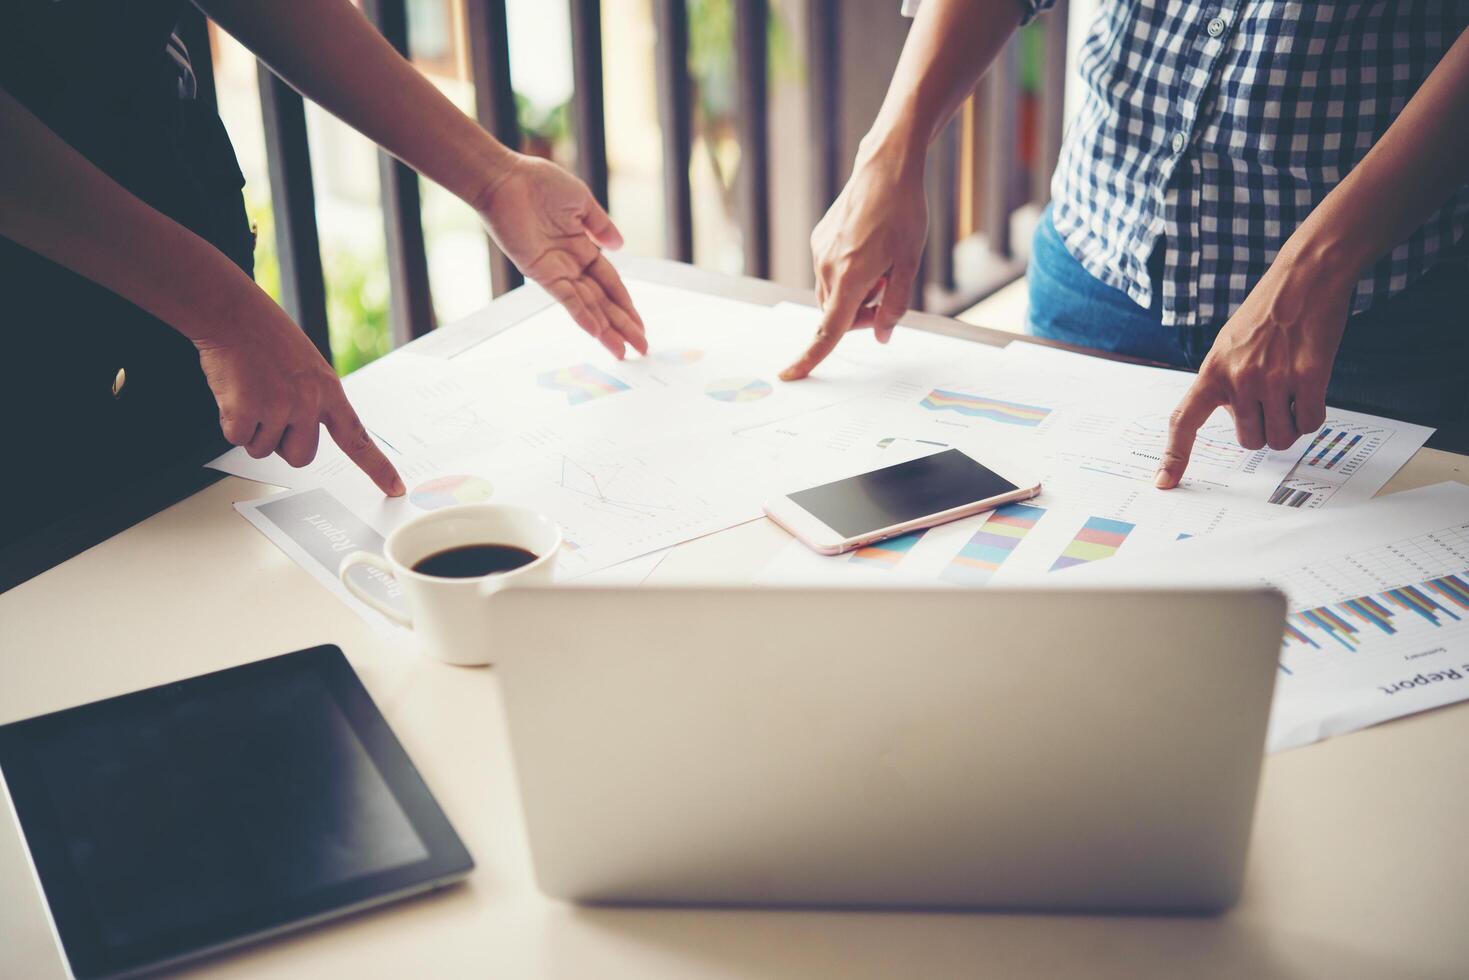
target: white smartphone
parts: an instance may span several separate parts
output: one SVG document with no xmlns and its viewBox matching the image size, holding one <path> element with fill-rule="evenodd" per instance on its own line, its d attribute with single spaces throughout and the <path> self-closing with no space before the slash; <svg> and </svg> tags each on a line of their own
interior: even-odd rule
<svg viewBox="0 0 1469 980">
<path fill-rule="evenodd" d="M 1019 474 L 1003 474 L 983 465 L 957 449 L 948 450 L 768 500 L 763 508 L 769 517 L 815 551 L 832 556 L 896 536 L 987 511 L 1004 504 L 1034 497 L 1042 490 L 1039 480 L 1015 479 Z"/>
</svg>

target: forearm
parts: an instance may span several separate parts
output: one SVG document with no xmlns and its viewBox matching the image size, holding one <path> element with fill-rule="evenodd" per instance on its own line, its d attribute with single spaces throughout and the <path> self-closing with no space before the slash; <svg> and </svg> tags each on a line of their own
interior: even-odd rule
<svg viewBox="0 0 1469 980">
<path fill-rule="evenodd" d="M 1015 0 L 925 0 L 915 19 L 876 120 L 863 142 L 863 152 L 897 154 L 911 164 L 920 165 L 928 146 L 973 89 L 981 76 L 1019 26 L 1021 9 Z"/>
<path fill-rule="evenodd" d="M 244 273 L 212 245 L 128 192 L 54 133 L 6 91 L 0 94 L 0 207 L 0 234 L 116 293 L 198 342 L 228 318 L 240 299 L 260 291 Z"/>
<path fill-rule="evenodd" d="M 1378 142 L 1338 186 L 1331 191 L 1292 236 L 1286 247 L 1320 260 L 1324 267 L 1339 273 L 1344 282 L 1353 284 L 1363 271 L 1406 238 L 1435 212 L 1454 191 L 1469 182 L 1469 33 L 1462 34 Z"/>
<path fill-rule="evenodd" d="M 348 0 L 195 0 L 200 7 L 300 91 L 415 169 L 469 203 L 486 200 L 493 186 L 513 155 L 461 111 L 391 46 Z"/>
</svg>

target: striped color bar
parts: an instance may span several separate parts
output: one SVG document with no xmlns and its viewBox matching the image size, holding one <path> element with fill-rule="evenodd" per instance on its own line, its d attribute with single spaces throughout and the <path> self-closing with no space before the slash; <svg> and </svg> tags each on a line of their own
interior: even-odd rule
<svg viewBox="0 0 1469 980">
<path fill-rule="evenodd" d="M 955 584 L 972 586 L 984 584 L 1000 566 L 1046 512 L 1045 508 L 1019 503 L 1003 505 L 991 513 L 984 523 L 963 546 L 941 573 L 941 580 Z"/>
<path fill-rule="evenodd" d="M 853 563 L 877 568 L 890 569 L 896 567 L 927 530 L 914 532 L 868 545 L 855 550 L 849 555 L 848 560 Z"/>
<path fill-rule="evenodd" d="M 1132 523 L 1094 516 L 1089 518 L 1049 569 L 1053 571 L 1110 557 L 1114 554 L 1135 527 Z"/>
<path fill-rule="evenodd" d="M 950 411 L 963 415 L 1007 424 L 1030 427 L 1038 426 L 1051 413 L 1049 408 L 1027 405 L 942 389 L 934 389 L 920 401 L 920 407 L 932 411 Z"/>
<path fill-rule="evenodd" d="M 1383 592 L 1290 614 L 1286 627 L 1286 647 L 1293 643 L 1320 649 L 1322 645 L 1315 637 L 1329 638 L 1349 651 L 1357 651 L 1361 642 L 1360 634 L 1369 626 L 1389 636 L 1399 631 L 1393 620 L 1404 612 L 1413 613 L 1435 627 L 1443 626 L 1443 619 L 1461 621 L 1469 610 L 1469 572 L 1462 572 Z"/>
<path fill-rule="evenodd" d="M 1350 436 L 1343 430 L 1324 427 L 1315 437 L 1303 456 L 1308 466 L 1332 470 L 1361 442 L 1362 436 L 1359 432 Z"/>
<path fill-rule="evenodd" d="M 577 405 L 614 393 L 629 390 L 629 385 L 591 364 L 582 364 L 539 374 L 536 379 L 539 386 L 562 393 L 566 396 L 568 404 Z"/>
</svg>

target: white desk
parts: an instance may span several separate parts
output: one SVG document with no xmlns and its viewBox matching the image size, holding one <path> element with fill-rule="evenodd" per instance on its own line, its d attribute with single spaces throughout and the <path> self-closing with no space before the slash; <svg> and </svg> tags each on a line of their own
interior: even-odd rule
<svg viewBox="0 0 1469 980">
<path fill-rule="evenodd" d="M 1126 918 L 948 914 L 582 909 L 543 899 L 533 884 L 492 670 L 447 667 L 391 648 L 234 512 L 229 503 L 271 491 L 232 477 L 0 596 L 0 723 L 324 642 L 342 646 L 479 863 L 466 885 L 210 961 L 190 972 L 219 977 L 350 977 L 639 978 L 973 977 L 1469 978 L 1469 704 L 1450 707 L 1267 759 L 1244 899 L 1236 910 L 1220 918 Z M 7 817 L 0 821 L 0 977 L 45 980 L 65 976 L 18 834 Z M 754 572 L 785 540 L 774 527 L 758 522 L 682 546 L 653 577 L 722 578 Z M 1452 478 L 1469 483 L 1469 457 L 1425 449 L 1400 473 L 1389 492 Z"/>
</svg>

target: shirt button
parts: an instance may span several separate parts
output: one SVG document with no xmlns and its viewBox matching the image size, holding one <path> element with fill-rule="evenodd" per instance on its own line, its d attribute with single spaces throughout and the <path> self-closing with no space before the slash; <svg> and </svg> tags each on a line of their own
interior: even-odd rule
<svg viewBox="0 0 1469 980">
<path fill-rule="evenodd" d="M 1182 151 L 1186 143 L 1186 139 L 1183 133 L 1176 133 L 1173 137 L 1171 142 L 1172 150 L 1177 153 Z"/>
<path fill-rule="evenodd" d="M 114 378 L 111 390 L 114 398 L 120 398 L 127 379 L 126 376 L 125 368 L 119 368 Z"/>
<path fill-rule="evenodd" d="M 1215 38 L 1219 37 L 1225 31 L 1226 23 L 1222 17 L 1216 17 L 1208 22 L 1206 29 L 1209 36 Z"/>
</svg>

